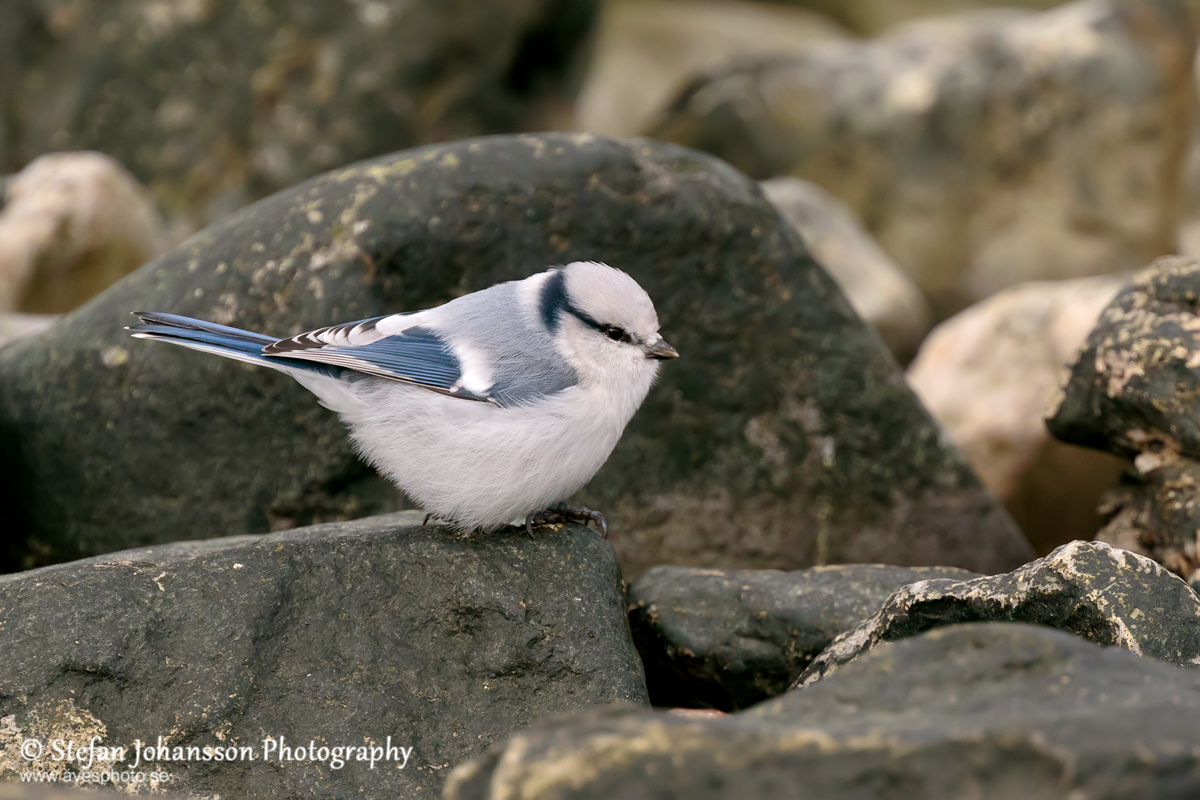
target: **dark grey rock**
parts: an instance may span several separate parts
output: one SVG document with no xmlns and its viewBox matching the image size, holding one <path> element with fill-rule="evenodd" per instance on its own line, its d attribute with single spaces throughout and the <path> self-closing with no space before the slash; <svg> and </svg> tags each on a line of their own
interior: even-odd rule
<svg viewBox="0 0 1200 800">
<path fill-rule="evenodd" d="M 834 798 L 841 800 L 959 800 L 1060 800 L 1067 797 L 1103 800 L 1148 797 L 1182 800 L 1200 795 L 1200 673 L 1142 658 L 1120 648 L 1103 648 L 1072 635 L 1036 626 L 994 623 L 952 626 L 878 648 L 830 678 L 738 714 L 708 720 L 664 712 L 598 709 L 564 720 L 540 723 L 454 772 L 446 786 L 445 800 L 646 800 L 668 798 L 703 800 L 791 797 Z"/>
<path fill-rule="evenodd" d="M 1096 539 L 1152 558 L 1200 590 L 1200 552 L 1195 532 L 1200 529 L 1200 461 L 1184 457 L 1171 450 L 1139 455 L 1135 462 L 1101 498 L 1099 508 L 1104 524 L 1096 535 Z"/>
<path fill-rule="evenodd" d="M 543 715 L 620 701 L 645 704 L 645 681 L 626 625 L 620 573 L 613 550 L 595 532 L 573 526 L 531 539 L 522 532 L 468 539 L 440 527 L 421 528 L 416 513 L 319 526 L 260 537 L 160 546 L 0 578 L 0 738 L 87 741 L 95 734 L 114 747 L 163 737 L 167 746 L 253 746 L 257 762 L 159 764 L 172 774 L 170 790 L 191 795 L 234 797 L 437 797 L 449 768 Z M 339 771 L 328 764 L 263 762 L 262 742 L 267 735 L 297 746 L 386 743 L 414 748 L 406 769 L 349 763 Z M 13 748 L 0 748 L 0 781 L 29 766 Z"/>
<path fill-rule="evenodd" d="M 1189 458 L 1200 459 L 1200 377 L 1195 354 L 1200 351 L 1200 261 L 1185 257 L 1164 257 L 1137 273 L 1105 308 L 1073 366 L 1064 392 L 1047 423 L 1053 435 L 1070 443 L 1113 452 L 1131 459 L 1141 453 L 1172 449 Z"/>
<path fill-rule="evenodd" d="M 1200 413 L 1200 262 L 1189 257 L 1162 257 L 1136 275 L 1105 308 L 1070 373 L 1069 380 L 1047 423 L 1050 432 L 1065 442 L 1115 453 L 1133 462 L 1119 484 L 1100 502 L 1106 525 L 1096 538 L 1148 555 L 1187 579 L 1200 578 L 1200 556 L 1195 535 L 1200 525 Z"/>
<path fill-rule="evenodd" d="M 1151 559 L 1098 542 L 1074 542 L 1057 548 L 1053 553 L 1008 574 L 982 577 L 967 581 L 929 580 L 903 587 L 893 594 L 876 613 L 839 637 L 809 665 L 797 684 L 814 683 L 882 642 L 906 638 L 937 627 L 964 622 L 999 621 L 1027 622 L 1063 629 L 1101 644 L 1126 648 L 1137 654 L 1188 667 L 1200 666 L 1200 597 L 1184 582 Z"/>
<path fill-rule="evenodd" d="M 0 22 L 0 172 L 14 172 L 42 152 L 95 149 L 117 158 L 151 189 L 162 207 L 190 232 L 251 201 L 323 171 L 361 159 L 417 145 L 486 133 L 568 128 L 573 113 L 574 97 L 590 59 L 590 41 L 600 6 L 599 0 L 371 0 L 291 0 L 283 4 L 237 0 L 48 4 L 35 0 L 7 0 Z"/>
<path fill-rule="evenodd" d="M 671 145 L 642 141 L 619 142 L 583 135 L 550 134 L 471 140 L 402 153 L 339 170 L 266 199 L 214 225 L 66 317 L 46 333 L 0 349 L 0 454 L 0 483 L 12 561 L 25 565 L 173 539 L 255 532 L 394 509 L 399 494 L 355 459 L 338 420 L 288 377 L 197 353 L 130 339 L 122 329 L 132 310 L 165 310 L 284 336 L 334 322 L 429 306 L 572 259 L 599 259 L 629 271 L 655 299 L 667 338 L 684 356 L 668 365 L 604 469 L 577 500 L 606 512 L 627 577 L 659 563 L 797 568 L 831 562 L 947 564 L 988 572 L 1011 569 L 1032 557 L 1029 546 L 912 394 L 899 370 L 753 181 L 711 157 Z"/>
<path fill-rule="evenodd" d="M 833 639 L 873 614 L 892 593 L 903 586 L 926 579 L 969 580 L 977 575 L 955 568 L 909 568 L 878 565 L 819 566 L 796 572 L 736 570 L 707 570 L 668 566 L 652 568 L 633 583 L 629 591 L 629 617 L 634 639 L 645 666 L 651 701 L 654 705 L 710 707 L 728 711 L 743 708 L 784 692 L 809 664 Z"/>
</svg>

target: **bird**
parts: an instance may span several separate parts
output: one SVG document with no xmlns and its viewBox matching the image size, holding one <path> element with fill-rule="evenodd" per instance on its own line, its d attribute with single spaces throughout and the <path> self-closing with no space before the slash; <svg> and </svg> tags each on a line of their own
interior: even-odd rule
<svg viewBox="0 0 1200 800">
<path fill-rule="evenodd" d="M 639 284 L 625 272 L 598 261 L 576 261 L 455 298 L 437 307 L 337 324 L 283 339 L 169 313 L 133 312 L 139 322 L 127 327 L 133 337 L 166 342 L 280 371 L 293 377 L 343 420 L 357 453 L 432 517 L 465 532 L 487 533 L 521 520 L 531 537 L 535 526 L 572 521 L 595 524 L 605 538 L 608 532 L 603 513 L 565 503 L 600 470 L 655 381 L 661 362 L 680 356 L 663 338 L 654 304 Z"/>
</svg>

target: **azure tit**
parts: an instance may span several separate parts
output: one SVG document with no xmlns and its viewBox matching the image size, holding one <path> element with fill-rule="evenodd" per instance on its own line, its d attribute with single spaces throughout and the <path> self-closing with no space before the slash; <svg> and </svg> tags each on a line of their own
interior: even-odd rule
<svg viewBox="0 0 1200 800">
<path fill-rule="evenodd" d="M 282 339 L 167 313 L 135 312 L 141 322 L 128 328 L 134 337 L 159 340 L 282 371 L 293 377 L 342 418 L 359 453 L 431 515 L 467 530 L 489 531 L 523 518 L 528 529 L 540 522 L 591 520 L 606 532 L 603 515 L 562 503 L 601 468 L 653 383 L 660 361 L 679 356 L 660 334 L 656 311 L 646 292 L 625 272 L 597 262 L 576 262 L 517 281 L 498 284 L 431 309 L 340 324 Z"/>
</svg>

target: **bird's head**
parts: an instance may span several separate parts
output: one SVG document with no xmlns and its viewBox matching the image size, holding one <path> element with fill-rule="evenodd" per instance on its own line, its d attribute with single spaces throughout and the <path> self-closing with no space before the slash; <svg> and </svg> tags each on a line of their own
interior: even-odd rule
<svg viewBox="0 0 1200 800">
<path fill-rule="evenodd" d="M 658 317 L 651 299 L 635 280 L 622 271 L 597 262 L 575 262 L 547 272 L 540 289 L 540 308 L 543 321 L 554 337 L 559 349 L 575 367 L 583 383 L 652 380 L 660 361 L 676 358 L 679 354 L 660 336 Z"/>
</svg>

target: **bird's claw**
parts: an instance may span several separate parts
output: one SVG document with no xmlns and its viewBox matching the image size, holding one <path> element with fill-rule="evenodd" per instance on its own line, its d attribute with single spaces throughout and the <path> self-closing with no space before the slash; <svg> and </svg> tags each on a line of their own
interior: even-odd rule
<svg viewBox="0 0 1200 800">
<path fill-rule="evenodd" d="M 583 507 L 570 506 L 564 503 L 556 503 L 548 508 L 528 515 L 525 521 L 526 532 L 532 537 L 534 525 L 551 524 L 561 524 L 569 522 L 577 522 L 586 526 L 589 522 L 594 523 L 605 540 L 608 534 L 606 520 L 602 513 Z"/>
</svg>

